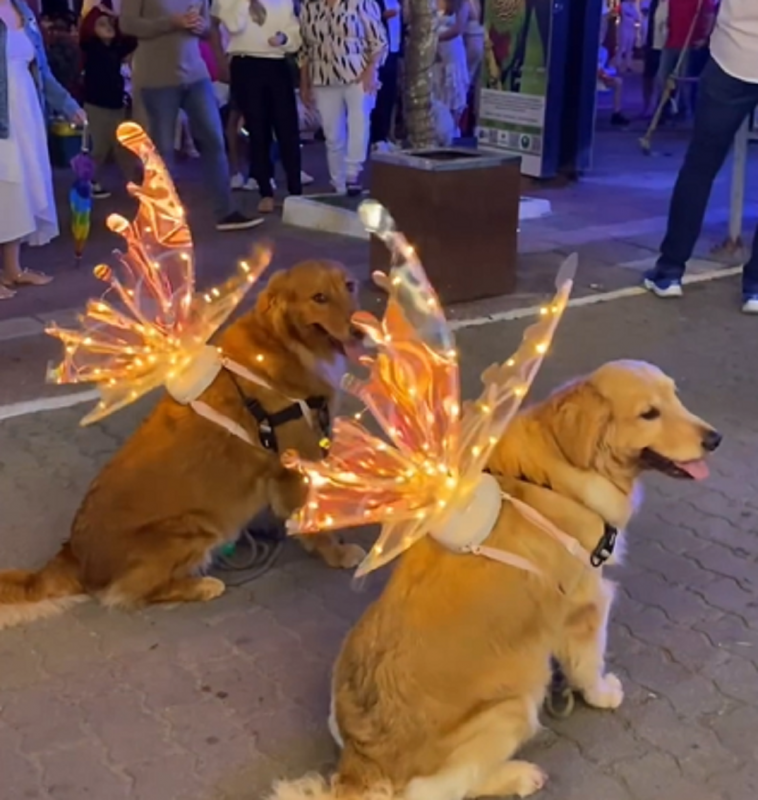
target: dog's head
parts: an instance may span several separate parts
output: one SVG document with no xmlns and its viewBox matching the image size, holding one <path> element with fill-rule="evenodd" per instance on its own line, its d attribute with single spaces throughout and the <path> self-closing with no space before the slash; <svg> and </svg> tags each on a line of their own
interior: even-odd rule
<svg viewBox="0 0 758 800">
<path fill-rule="evenodd" d="M 704 458 L 719 446 L 722 436 L 711 426 L 687 410 L 679 398 L 674 381 L 653 365 L 637 361 L 615 361 L 606 364 L 588 377 L 570 385 L 554 396 L 549 414 L 544 418 L 558 446 L 572 466 L 597 472 L 618 484 L 637 477 L 644 470 L 654 470 L 675 478 L 701 480 L 709 475 Z"/>
<path fill-rule="evenodd" d="M 342 264 L 327 260 L 309 260 L 299 263 L 290 269 L 274 275 L 258 298 L 255 311 L 265 322 L 275 336 L 285 345 L 291 344 L 305 349 L 316 357 L 329 360 L 337 354 L 344 355 L 347 347 L 361 340 L 361 334 L 350 321 L 357 308 L 357 284 Z"/>
</svg>

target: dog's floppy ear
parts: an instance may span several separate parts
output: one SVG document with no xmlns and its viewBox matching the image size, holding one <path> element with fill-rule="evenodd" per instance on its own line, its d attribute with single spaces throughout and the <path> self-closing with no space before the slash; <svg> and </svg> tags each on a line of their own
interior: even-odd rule
<svg viewBox="0 0 758 800">
<path fill-rule="evenodd" d="M 547 422 L 560 449 L 572 465 L 578 468 L 587 470 L 592 468 L 599 451 L 603 449 L 603 445 L 611 420 L 611 405 L 589 381 L 581 381 L 569 387 L 556 398 L 552 406 Z"/>
<path fill-rule="evenodd" d="M 286 271 L 281 271 L 274 274 L 269 280 L 256 301 L 256 311 L 264 314 L 268 313 L 278 306 L 285 299 L 287 292 L 288 275 Z"/>
</svg>

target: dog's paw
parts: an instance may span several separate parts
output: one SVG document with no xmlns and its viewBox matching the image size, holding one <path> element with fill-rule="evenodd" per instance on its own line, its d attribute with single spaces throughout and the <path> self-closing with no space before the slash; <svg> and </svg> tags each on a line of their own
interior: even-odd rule
<svg viewBox="0 0 758 800">
<path fill-rule="evenodd" d="M 226 584 L 221 580 L 214 577 L 207 576 L 201 578 L 197 587 L 198 599 L 201 602 L 207 602 L 215 599 L 221 596 L 226 591 Z"/>
<path fill-rule="evenodd" d="M 548 780 L 547 774 L 538 766 L 532 763 L 524 761 L 512 762 L 514 768 L 513 781 L 513 789 L 512 793 L 521 798 L 529 797 L 543 788 Z"/>
<path fill-rule="evenodd" d="M 333 565 L 342 569 L 351 569 L 358 566 L 366 556 L 365 550 L 358 545 L 352 544 L 339 544 L 336 550 L 336 563 Z"/>
<path fill-rule="evenodd" d="M 624 692 L 622 684 L 619 678 L 614 673 L 607 673 L 604 677 L 599 680 L 597 685 L 591 689 L 582 691 L 583 697 L 587 704 L 595 708 L 602 709 L 615 709 L 619 707 L 623 701 L 624 697 Z"/>
</svg>

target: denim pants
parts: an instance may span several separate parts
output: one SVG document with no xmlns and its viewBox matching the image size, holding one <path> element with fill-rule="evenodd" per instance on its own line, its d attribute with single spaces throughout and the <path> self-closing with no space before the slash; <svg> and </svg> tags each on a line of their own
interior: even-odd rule
<svg viewBox="0 0 758 800">
<path fill-rule="evenodd" d="M 700 234 L 714 180 L 724 163 L 740 126 L 758 104 L 758 83 L 749 83 L 729 76 L 711 57 L 701 76 L 692 137 L 675 185 L 670 205 L 667 229 L 654 275 L 663 280 L 681 280 Z M 743 295 L 758 295 L 758 229 L 753 241 L 751 256 L 743 270 Z"/>
<path fill-rule="evenodd" d="M 142 89 L 141 97 L 147 117 L 150 135 L 158 151 L 169 167 L 173 164 L 175 131 L 179 110 L 185 110 L 192 134 L 199 146 L 206 185 L 212 197 L 214 214 L 218 221 L 231 214 L 232 206 L 228 163 L 221 120 L 216 99 L 209 78 L 186 85 Z"/>
</svg>

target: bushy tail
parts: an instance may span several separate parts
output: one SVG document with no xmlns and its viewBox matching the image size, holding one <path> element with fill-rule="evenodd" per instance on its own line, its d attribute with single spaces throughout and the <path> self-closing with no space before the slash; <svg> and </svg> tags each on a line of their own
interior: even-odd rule
<svg viewBox="0 0 758 800">
<path fill-rule="evenodd" d="M 0 572 L 0 630 L 36 620 L 50 617 L 63 612 L 69 607 L 86 599 L 80 577 L 80 567 L 67 542 L 55 557 L 45 567 L 38 571 L 11 570 Z"/>
</svg>

